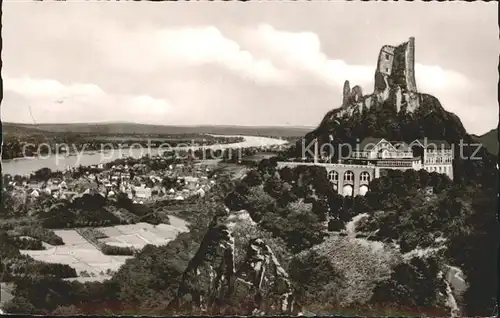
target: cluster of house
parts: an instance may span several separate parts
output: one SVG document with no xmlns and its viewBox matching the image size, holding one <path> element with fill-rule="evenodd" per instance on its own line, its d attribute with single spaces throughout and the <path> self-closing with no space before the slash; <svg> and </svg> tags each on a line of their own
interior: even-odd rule
<svg viewBox="0 0 500 318">
<path fill-rule="evenodd" d="M 203 196 L 215 182 L 207 177 L 211 167 L 201 165 L 197 165 L 188 169 L 182 164 L 170 165 L 166 171 L 156 171 L 148 169 L 144 164 L 136 164 L 132 166 L 124 165 L 115 165 L 106 170 L 103 165 L 90 166 L 100 172 L 97 173 L 89 172 L 77 179 L 71 178 L 75 168 L 69 168 L 64 171 L 62 178 L 51 178 L 45 182 L 33 180 L 26 180 L 19 184 L 11 181 L 10 185 L 23 190 L 30 198 L 36 198 L 42 195 L 49 195 L 55 198 L 64 199 L 71 199 L 76 196 L 88 193 L 98 193 L 107 198 L 113 197 L 120 193 L 124 193 L 135 203 L 145 203 L 160 199 L 169 199 L 182 200 L 194 195 Z M 167 177 L 170 183 L 163 182 Z M 168 188 L 164 185 L 168 183 Z"/>
</svg>

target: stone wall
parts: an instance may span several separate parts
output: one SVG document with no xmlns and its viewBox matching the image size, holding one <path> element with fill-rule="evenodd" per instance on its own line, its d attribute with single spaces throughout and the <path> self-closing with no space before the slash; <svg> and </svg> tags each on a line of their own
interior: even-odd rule
<svg viewBox="0 0 500 318">
<path fill-rule="evenodd" d="M 348 80 L 346 80 L 344 84 L 343 91 L 343 97 L 342 106 L 348 105 L 349 101 L 349 98 L 351 93 L 350 84 Z"/>
<path fill-rule="evenodd" d="M 352 195 L 355 196 L 360 194 L 360 189 L 363 185 L 367 187 L 370 181 L 379 177 L 378 168 L 371 166 L 364 165 L 344 164 L 317 163 L 299 162 L 277 162 L 277 168 L 280 169 L 286 167 L 293 168 L 304 165 L 315 166 L 320 166 L 325 168 L 328 176 L 332 183 L 332 187 L 336 190 L 339 195 L 344 195 L 344 187 L 349 185 L 352 189 Z M 350 171 L 352 174 L 352 178 L 347 180 L 343 177 Z M 333 181 L 333 172 L 337 173 L 337 180 Z M 369 178 L 362 180 L 361 175 L 365 175 L 368 174 Z"/>
<path fill-rule="evenodd" d="M 411 92 L 417 92 L 417 89 L 415 77 L 415 38 L 410 36 L 409 41 L 407 46 L 406 55 L 406 76 L 407 90 Z"/>
<path fill-rule="evenodd" d="M 384 45 L 380 51 L 377 66 L 378 73 L 379 72 L 386 75 L 391 75 L 394 59 L 394 55 L 395 47 L 387 45 Z"/>
<path fill-rule="evenodd" d="M 407 167 L 379 167 L 371 165 L 339 164 L 330 163 L 296 162 L 277 162 L 277 168 L 280 169 L 286 167 L 293 169 L 299 166 L 319 166 L 325 168 L 329 179 L 332 183 L 332 187 L 336 190 L 339 195 L 344 195 L 344 187 L 349 185 L 352 189 L 352 195 L 355 196 L 361 194 L 360 190 L 362 186 L 368 186 L 369 182 L 382 176 L 389 170 L 399 170 L 404 171 L 409 169 L 416 170 L 424 169 L 430 173 L 435 172 L 445 174 L 453 181 L 453 167 L 451 163 L 435 164 L 427 164 L 421 165 L 420 161 L 415 161 Z M 345 176 L 347 172 L 351 172 L 353 177 L 349 179 L 345 180 L 344 176 Z M 362 174 L 368 174 L 370 178 L 362 178 Z"/>
</svg>

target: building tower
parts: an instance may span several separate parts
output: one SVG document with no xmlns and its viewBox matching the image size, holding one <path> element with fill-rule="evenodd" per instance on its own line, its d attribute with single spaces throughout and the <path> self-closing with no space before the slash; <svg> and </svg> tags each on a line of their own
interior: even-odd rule
<svg viewBox="0 0 500 318">
<path fill-rule="evenodd" d="M 375 81 L 374 94 L 379 102 L 383 102 L 392 97 L 398 100 L 396 104 L 396 109 L 400 110 L 404 104 L 408 111 L 414 111 L 419 105 L 415 75 L 415 37 L 410 37 L 408 41 L 396 46 L 384 45 L 381 49 L 379 54 L 375 76 Z"/>
</svg>

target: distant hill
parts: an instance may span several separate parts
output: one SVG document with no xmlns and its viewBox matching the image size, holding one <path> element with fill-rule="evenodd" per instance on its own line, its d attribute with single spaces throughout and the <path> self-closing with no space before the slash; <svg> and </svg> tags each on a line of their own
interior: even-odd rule
<svg viewBox="0 0 500 318">
<path fill-rule="evenodd" d="M 152 125 L 132 123 L 88 123 L 54 124 L 39 124 L 35 125 L 31 124 L 3 123 L 4 127 L 4 134 L 38 133 L 43 132 L 51 132 L 62 133 L 66 132 L 81 133 L 104 134 L 177 134 L 206 133 L 228 135 L 249 135 L 266 136 L 287 137 L 302 136 L 311 130 L 311 127 L 261 126 L 243 126 L 215 125 L 211 126 L 207 125 L 197 126 L 172 126 Z"/>
<path fill-rule="evenodd" d="M 498 129 L 496 128 L 480 136 L 473 135 L 473 137 L 477 140 L 491 153 L 495 155 L 497 155 L 499 150 L 499 140 Z"/>
<path fill-rule="evenodd" d="M 43 131 L 38 129 L 33 125 L 16 124 L 3 122 L 2 125 L 2 133 L 5 135 L 19 135 L 34 134 L 38 134 L 43 133 Z"/>
</svg>

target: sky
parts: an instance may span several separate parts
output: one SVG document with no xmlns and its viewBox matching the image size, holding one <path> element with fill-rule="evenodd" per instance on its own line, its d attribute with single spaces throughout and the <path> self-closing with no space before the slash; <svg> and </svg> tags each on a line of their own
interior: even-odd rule
<svg viewBox="0 0 500 318">
<path fill-rule="evenodd" d="M 27 123 L 122 122 L 173 125 L 317 126 L 330 109 L 341 107 L 343 81 L 349 80 L 351 86 L 360 85 L 366 95 L 373 91 L 374 73 L 379 50 L 384 45 L 398 45 L 414 35 L 416 47 L 416 77 L 418 91 L 437 96 L 446 110 L 456 113 L 469 133 L 482 134 L 498 126 L 497 71 L 499 49 L 497 15 L 497 4 L 481 2 L 467 3 L 351 2 L 329 1 L 307 2 L 180 2 L 176 3 L 132 2 L 17 2 L 3 1 L 3 61 L 4 99 L 1 106 L 2 121 Z"/>
</svg>

